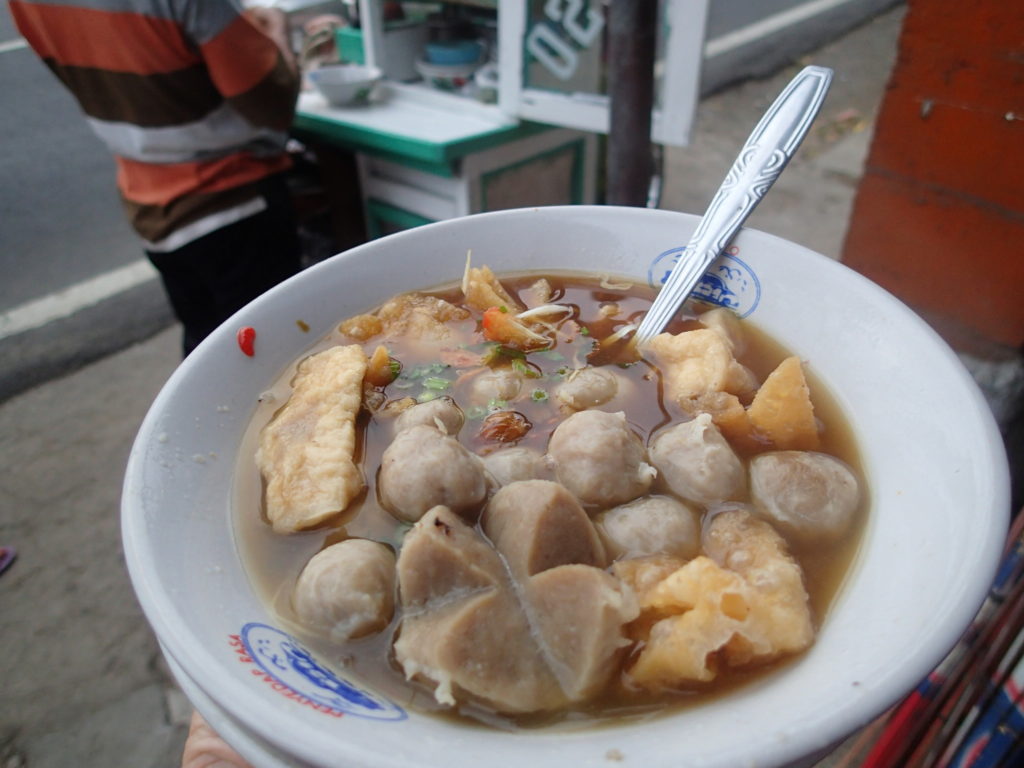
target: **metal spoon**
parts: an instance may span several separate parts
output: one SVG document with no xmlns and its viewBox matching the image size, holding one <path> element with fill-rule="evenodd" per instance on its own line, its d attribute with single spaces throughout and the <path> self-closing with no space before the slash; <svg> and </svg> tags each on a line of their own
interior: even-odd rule
<svg viewBox="0 0 1024 768">
<path fill-rule="evenodd" d="M 697 284 L 706 271 L 723 250 L 778 177 L 802 141 L 823 102 L 832 78 L 832 69 L 808 65 L 792 80 L 755 127 L 707 209 L 692 237 L 633 337 L 632 344 L 639 347 L 661 332 Z"/>
</svg>

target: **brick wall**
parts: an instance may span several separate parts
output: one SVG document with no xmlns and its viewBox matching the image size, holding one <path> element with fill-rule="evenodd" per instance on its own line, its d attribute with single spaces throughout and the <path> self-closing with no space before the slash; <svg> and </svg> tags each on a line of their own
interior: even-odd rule
<svg viewBox="0 0 1024 768">
<path fill-rule="evenodd" d="M 882 104 L 864 174 L 857 193 L 842 258 L 845 263 L 882 285 L 922 314 L 958 350 L 982 355 L 998 348 L 1024 348 L 1024 3 L 1020 0 L 909 0 L 900 40 L 897 61 Z"/>
</svg>

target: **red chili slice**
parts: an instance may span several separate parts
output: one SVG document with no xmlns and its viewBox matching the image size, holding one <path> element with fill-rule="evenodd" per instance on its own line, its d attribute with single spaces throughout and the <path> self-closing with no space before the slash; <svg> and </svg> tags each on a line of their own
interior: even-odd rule
<svg viewBox="0 0 1024 768">
<path fill-rule="evenodd" d="M 254 328 L 249 326 L 241 327 L 237 332 L 237 342 L 239 347 L 244 354 L 251 357 L 254 356 L 254 344 L 256 332 Z"/>
</svg>

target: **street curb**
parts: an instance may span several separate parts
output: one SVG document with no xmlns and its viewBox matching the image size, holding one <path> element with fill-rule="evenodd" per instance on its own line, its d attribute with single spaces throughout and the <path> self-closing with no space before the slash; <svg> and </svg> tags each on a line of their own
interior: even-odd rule
<svg viewBox="0 0 1024 768">
<path fill-rule="evenodd" d="M 81 310 L 70 316 L 0 340 L 0 403 L 32 387 L 73 372 L 91 363 L 151 337 L 176 322 L 159 280 L 154 279 L 119 293 L 108 299 Z"/>
</svg>

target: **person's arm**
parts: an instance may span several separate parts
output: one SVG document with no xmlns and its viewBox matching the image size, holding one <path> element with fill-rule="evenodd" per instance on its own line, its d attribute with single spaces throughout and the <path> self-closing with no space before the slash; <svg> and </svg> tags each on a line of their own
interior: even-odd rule
<svg viewBox="0 0 1024 768">
<path fill-rule="evenodd" d="M 286 18 L 279 9 L 257 8 L 242 11 L 236 0 L 204 0 L 191 3 L 192 11 L 186 23 L 186 31 L 196 43 L 215 86 L 228 101 L 253 124 L 278 130 L 287 130 L 291 125 L 301 77 L 294 56 L 288 44 Z"/>
<path fill-rule="evenodd" d="M 280 9 L 260 6 L 256 6 L 246 10 L 245 15 L 255 26 L 274 42 L 286 64 L 294 72 L 298 73 L 298 65 L 288 39 L 287 17 Z"/>
</svg>

